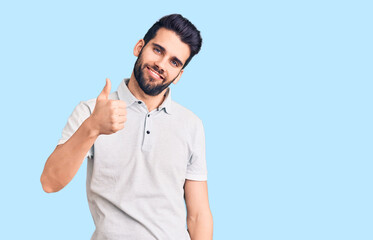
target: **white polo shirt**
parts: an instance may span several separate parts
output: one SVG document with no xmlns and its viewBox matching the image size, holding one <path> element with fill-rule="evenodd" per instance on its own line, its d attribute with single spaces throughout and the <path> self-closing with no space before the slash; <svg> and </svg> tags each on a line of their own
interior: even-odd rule
<svg viewBox="0 0 373 240">
<path fill-rule="evenodd" d="M 127 119 L 124 129 L 110 135 L 100 135 L 88 153 L 86 189 L 89 206 L 96 228 L 91 239 L 130 240 L 191 240 L 186 228 L 186 210 L 184 196 L 184 188 L 185 179 L 207 181 L 207 169 L 205 155 L 205 137 L 202 121 L 192 112 L 171 99 L 171 88 L 167 90 L 165 99 L 159 107 L 149 113 L 145 103 L 134 97 L 127 87 L 128 79 L 124 79 L 120 84 L 117 91 L 110 93 L 109 99 L 119 99 L 125 102 L 127 106 Z M 58 144 L 66 142 L 82 123 L 93 112 L 97 98 L 85 101 L 81 101 L 75 108 L 68 120 Z"/>
</svg>

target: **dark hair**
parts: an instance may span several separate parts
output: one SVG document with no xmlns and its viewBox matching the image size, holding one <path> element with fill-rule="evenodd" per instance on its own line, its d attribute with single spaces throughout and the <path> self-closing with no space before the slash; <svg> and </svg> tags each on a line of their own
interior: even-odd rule
<svg viewBox="0 0 373 240">
<path fill-rule="evenodd" d="M 184 64 L 183 68 L 185 68 L 195 54 L 196 55 L 200 50 L 202 43 L 202 39 L 199 31 L 190 21 L 179 14 L 172 14 L 163 17 L 156 22 L 147 32 L 144 37 L 145 45 L 152 39 L 154 38 L 158 30 L 162 27 L 175 32 L 180 38 L 182 42 L 186 43 L 189 47 L 190 51 L 190 55 Z"/>
</svg>

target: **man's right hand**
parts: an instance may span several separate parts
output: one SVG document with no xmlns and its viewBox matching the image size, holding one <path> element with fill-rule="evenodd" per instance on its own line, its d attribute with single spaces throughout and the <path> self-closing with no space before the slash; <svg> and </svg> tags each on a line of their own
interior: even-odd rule
<svg viewBox="0 0 373 240">
<path fill-rule="evenodd" d="M 126 105 L 124 101 L 120 100 L 114 100 L 108 99 L 111 89 L 111 83 L 109 78 L 106 78 L 106 84 L 102 91 L 97 98 L 95 107 L 93 113 L 89 116 L 92 123 L 92 127 L 98 135 L 103 134 L 112 134 L 124 128 L 124 124 L 126 120 Z"/>
</svg>

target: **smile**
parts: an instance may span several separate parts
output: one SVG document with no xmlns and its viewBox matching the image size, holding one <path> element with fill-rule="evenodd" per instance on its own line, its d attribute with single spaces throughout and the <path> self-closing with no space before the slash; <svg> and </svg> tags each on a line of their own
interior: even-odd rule
<svg viewBox="0 0 373 240">
<path fill-rule="evenodd" d="M 163 77 L 161 76 L 156 72 L 152 69 L 148 67 L 147 68 L 149 72 L 154 78 L 159 79 L 163 79 Z"/>
</svg>

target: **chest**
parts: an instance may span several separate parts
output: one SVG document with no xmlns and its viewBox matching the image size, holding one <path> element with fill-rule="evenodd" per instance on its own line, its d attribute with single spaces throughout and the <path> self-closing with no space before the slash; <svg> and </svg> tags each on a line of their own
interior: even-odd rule
<svg viewBox="0 0 373 240">
<path fill-rule="evenodd" d="M 182 121 L 178 121 L 171 117 L 159 115 L 149 116 L 146 114 L 133 114 L 128 116 L 124 129 L 110 135 L 100 135 L 94 144 L 94 154 L 92 172 L 92 181 L 94 185 L 102 190 L 116 189 L 125 187 L 127 190 L 132 187 L 139 189 L 145 186 L 149 189 L 156 188 L 164 188 L 177 186 L 182 187 L 185 180 L 185 176 L 187 168 L 187 164 L 190 157 L 189 134 L 186 126 Z"/>
</svg>

